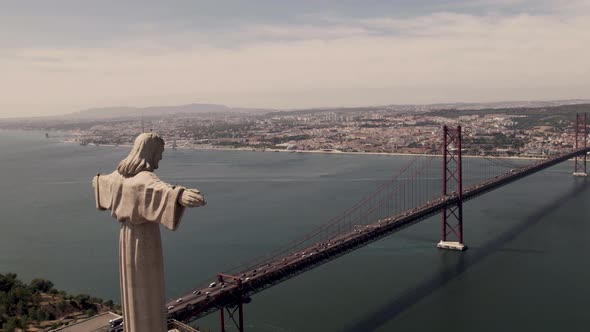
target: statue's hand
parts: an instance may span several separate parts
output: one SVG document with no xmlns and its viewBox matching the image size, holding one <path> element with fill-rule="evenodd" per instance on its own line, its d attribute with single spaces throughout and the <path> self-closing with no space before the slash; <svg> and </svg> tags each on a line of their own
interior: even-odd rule
<svg viewBox="0 0 590 332">
<path fill-rule="evenodd" d="M 185 207 L 197 207 L 201 206 L 206 205 L 203 195 L 201 195 L 199 190 L 193 189 L 186 189 L 181 196 L 178 201 L 179 204 Z"/>
</svg>

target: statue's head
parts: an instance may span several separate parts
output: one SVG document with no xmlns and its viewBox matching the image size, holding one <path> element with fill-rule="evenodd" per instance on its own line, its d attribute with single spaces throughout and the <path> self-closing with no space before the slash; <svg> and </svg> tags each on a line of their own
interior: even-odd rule
<svg viewBox="0 0 590 332">
<path fill-rule="evenodd" d="M 136 139 L 133 148 L 127 157 L 121 161 L 117 167 L 118 172 L 125 177 L 131 177 L 143 171 L 152 171 L 158 168 L 159 162 L 162 158 L 162 154 L 164 150 L 164 140 L 156 134 L 152 133 L 141 133 Z"/>
</svg>

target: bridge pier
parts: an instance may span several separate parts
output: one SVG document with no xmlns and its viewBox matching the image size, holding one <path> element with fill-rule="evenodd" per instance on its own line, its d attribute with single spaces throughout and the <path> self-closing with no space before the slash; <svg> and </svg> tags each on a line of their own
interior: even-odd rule
<svg viewBox="0 0 590 332">
<path fill-rule="evenodd" d="M 463 243 L 448 241 L 440 241 L 437 245 L 438 248 L 443 249 L 454 250 L 459 251 L 463 251 L 467 249 L 467 245 L 466 247 Z"/>
<path fill-rule="evenodd" d="M 243 317 L 243 301 L 239 301 L 237 308 L 233 311 L 229 311 L 231 310 L 226 307 L 221 307 L 220 310 L 220 331 L 222 332 L 226 332 L 225 325 L 225 314 L 224 310 L 227 310 L 230 318 L 234 323 L 236 327 L 239 332 L 243 332 L 244 330 Z M 236 322 L 234 318 L 236 311 L 238 311 L 238 321 Z"/>
<path fill-rule="evenodd" d="M 220 312 L 220 330 L 221 332 L 225 332 L 225 320 L 224 307 L 223 307 L 219 310 Z"/>
<path fill-rule="evenodd" d="M 575 135 L 575 150 L 579 150 L 579 149 L 587 147 L 587 138 L 588 134 L 587 125 L 587 115 L 588 114 L 584 113 L 583 120 L 581 114 L 576 114 Z M 587 177 L 587 154 L 583 154 L 585 155 L 578 157 L 577 155 L 574 159 L 574 169 L 573 176 Z"/>
<path fill-rule="evenodd" d="M 441 249 L 445 249 L 462 251 L 467 249 L 463 242 L 463 219 L 462 168 L 461 133 L 461 125 L 456 128 L 449 128 L 445 125 L 443 128 L 443 196 L 453 196 L 457 198 L 456 205 L 448 207 L 442 208 L 442 238 L 437 247 Z M 455 241 L 449 240 L 449 236 L 454 237 Z"/>
<path fill-rule="evenodd" d="M 225 306 L 220 307 L 220 331 L 225 332 L 225 310 L 227 310 L 229 317 L 239 332 L 244 332 L 243 313 L 243 305 L 244 301 L 242 291 L 241 294 L 240 298 L 238 299 L 237 306 L 233 311 Z M 235 285 L 240 289 L 242 288 L 242 279 L 238 277 L 220 273 L 218 275 L 218 281 L 221 283 L 231 283 Z M 238 314 L 238 321 L 235 320 L 234 316 L 237 310 Z"/>
</svg>

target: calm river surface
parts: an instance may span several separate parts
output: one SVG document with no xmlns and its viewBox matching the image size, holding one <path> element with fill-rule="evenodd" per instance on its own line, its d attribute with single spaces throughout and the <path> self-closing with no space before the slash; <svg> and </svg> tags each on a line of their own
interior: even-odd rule
<svg viewBox="0 0 590 332">
<path fill-rule="evenodd" d="M 467 252 L 461 253 L 437 250 L 441 218 L 437 216 L 254 296 L 253 302 L 245 307 L 247 331 L 561 331 L 587 331 L 590 324 L 590 265 L 587 260 L 590 250 L 590 183 L 584 179 L 572 177 L 570 161 L 466 203 L 464 211 Z M 166 150 L 157 174 L 167 182 L 198 188 L 206 195 L 208 206 L 187 211 L 178 232 L 162 231 L 164 249 L 167 297 L 174 297 L 191 289 L 209 276 L 276 248 L 324 223 L 371 191 L 402 167 L 410 157 L 180 150 Z M 130 148 L 79 146 L 45 139 L 43 133 L 0 131 L 0 273 L 14 272 L 24 279 L 43 277 L 52 280 L 58 289 L 119 300 L 118 265 L 118 224 L 108 214 L 95 209 L 90 180 L 97 172 L 110 173 Z M 217 331 L 217 314 L 196 323 Z"/>
</svg>

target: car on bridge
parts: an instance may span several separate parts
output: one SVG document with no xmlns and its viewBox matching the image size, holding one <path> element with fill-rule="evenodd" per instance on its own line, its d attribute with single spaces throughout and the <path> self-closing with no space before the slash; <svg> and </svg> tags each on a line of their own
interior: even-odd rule
<svg viewBox="0 0 590 332">
<path fill-rule="evenodd" d="M 109 324 L 111 328 L 121 325 L 122 325 L 123 321 L 123 317 L 118 318 L 109 320 Z"/>
</svg>

